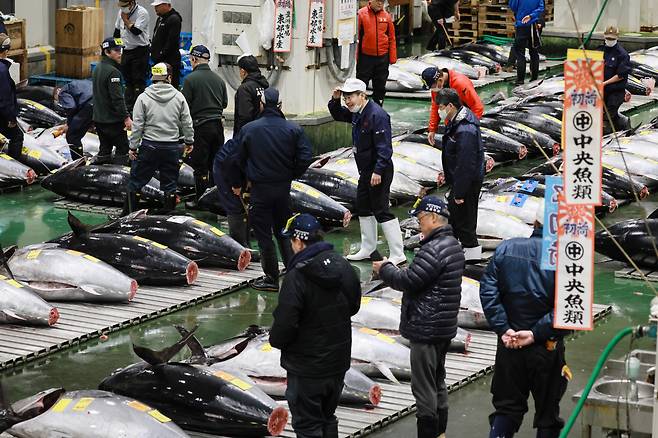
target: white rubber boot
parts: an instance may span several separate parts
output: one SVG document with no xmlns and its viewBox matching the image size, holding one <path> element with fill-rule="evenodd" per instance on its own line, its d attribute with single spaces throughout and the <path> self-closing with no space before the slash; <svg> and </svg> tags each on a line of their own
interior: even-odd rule
<svg viewBox="0 0 658 438">
<path fill-rule="evenodd" d="M 481 245 L 476 247 L 468 248 L 464 248 L 464 253 L 465 259 L 466 261 L 473 260 L 481 260 L 482 258 L 482 249 Z"/>
<path fill-rule="evenodd" d="M 389 247 L 389 261 L 396 265 L 402 264 L 407 261 L 404 250 L 402 235 L 398 219 L 397 218 L 381 224 L 383 231 Z"/>
<path fill-rule="evenodd" d="M 346 259 L 352 261 L 358 261 L 369 260 L 372 253 L 376 250 L 377 244 L 377 222 L 374 216 L 369 216 L 365 217 L 359 217 L 361 237 L 361 246 L 359 251 L 354 254 L 346 256 Z"/>
</svg>

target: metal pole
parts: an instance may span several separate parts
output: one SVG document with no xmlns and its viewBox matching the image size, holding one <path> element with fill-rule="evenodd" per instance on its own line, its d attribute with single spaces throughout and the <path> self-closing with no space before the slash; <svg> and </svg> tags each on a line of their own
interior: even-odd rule
<svg viewBox="0 0 658 438">
<path fill-rule="evenodd" d="M 658 438 L 658 393 L 656 389 L 656 382 L 654 382 L 654 392 L 653 396 L 654 400 L 653 405 L 653 418 L 652 433 L 652 437 Z M 654 325 L 658 325 L 658 318 L 652 317 L 650 320 L 650 324 Z M 658 369 L 658 342 L 656 342 L 656 369 Z"/>
</svg>

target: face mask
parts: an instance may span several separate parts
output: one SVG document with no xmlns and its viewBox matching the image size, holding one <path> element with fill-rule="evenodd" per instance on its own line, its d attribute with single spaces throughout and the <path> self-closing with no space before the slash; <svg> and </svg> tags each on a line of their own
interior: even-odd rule
<svg viewBox="0 0 658 438">
<path fill-rule="evenodd" d="M 348 108 L 352 113 L 356 113 L 359 112 L 362 107 L 361 105 L 353 105 L 352 107 L 348 107 Z"/>
<path fill-rule="evenodd" d="M 125 14 L 129 14 L 131 12 L 131 8 L 129 7 L 121 7 L 121 12 Z"/>
<path fill-rule="evenodd" d="M 616 45 L 617 43 L 617 39 L 611 40 L 606 39 L 605 41 L 605 45 L 608 47 L 612 47 Z"/>
<path fill-rule="evenodd" d="M 443 110 L 439 109 L 438 112 L 439 116 L 441 120 L 447 120 L 448 114 L 446 110 L 445 109 Z"/>
</svg>

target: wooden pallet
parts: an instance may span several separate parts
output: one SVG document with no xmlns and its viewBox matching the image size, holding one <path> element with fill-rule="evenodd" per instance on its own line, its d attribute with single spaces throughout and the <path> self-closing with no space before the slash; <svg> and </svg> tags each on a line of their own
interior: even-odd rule
<svg viewBox="0 0 658 438">
<path fill-rule="evenodd" d="M 119 215 L 122 211 L 122 207 L 104 206 L 86 203 L 81 202 L 64 198 L 59 198 L 53 202 L 54 207 L 58 209 L 87 212 L 108 215 Z"/>
<path fill-rule="evenodd" d="M 489 5 L 481 4 L 478 10 L 478 35 L 498 35 L 508 37 L 512 37 L 515 31 L 514 24 L 515 22 L 514 17 L 511 11 L 507 6 L 501 5 Z"/>
<path fill-rule="evenodd" d="M 658 282 L 658 271 L 650 269 L 642 269 L 639 271 L 631 267 L 632 268 L 625 268 L 614 272 L 614 276 L 618 278 L 622 278 L 638 280 L 644 281 L 644 277 L 649 281 L 654 282 Z"/>
<path fill-rule="evenodd" d="M 376 379 L 382 390 L 382 401 L 376 408 L 366 408 L 355 406 L 339 406 L 336 411 L 336 415 L 339 421 L 339 436 L 343 438 L 362 437 L 370 434 L 379 429 L 416 411 L 415 400 L 413 396 L 409 382 L 401 382 L 398 386 L 386 381 Z M 493 371 L 497 346 L 497 336 L 492 332 L 477 330 L 469 330 L 472 335 L 472 340 L 467 354 L 448 353 L 446 359 L 446 383 L 448 387 L 448 391 L 452 393 L 485 376 Z M 611 312 L 611 306 L 600 305 L 594 304 L 595 321 L 599 321 Z M 193 432 L 187 432 L 193 438 L 225 438 L 207 433 Z M 291 438 L 296 437 L 289 423 L 281 436 Z M 287 406 L 286 401 L 279 401 L 282 406 Z"/>
</svg>

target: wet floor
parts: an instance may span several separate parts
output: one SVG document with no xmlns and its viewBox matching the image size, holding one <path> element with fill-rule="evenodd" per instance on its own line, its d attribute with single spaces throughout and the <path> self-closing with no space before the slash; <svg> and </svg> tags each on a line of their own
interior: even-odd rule
<svg viewBox="0 0 658 438">
<path fill-rule="evenodd" d="M 199 325 L 198 336 L 205 345 L 216 343 L 241 331 L 249 324 L 270 325 L 272 311 L 276 303 L 276 296 L 247 289 L 110 335 L 106 342 L 93 341 L 1 374 L 4 389 L 12 401 L 47 388 L 60 386 L 70 389 L 93 388 L 111 371 L 138 360 L 131 349 L 132 342 L 160 348 L 178 338 L 173 324 Z M 640 281 L 614 279 L 613 272 L 622 266 L 618 263 L 598 261 L 596 269 L 596 302 L 614 305 L 613 314 L 599 325 L 595 331 L 581 335 L 567 344 L 567 359 L 574 373 L 574 378 L 562 403 L 563 412 L 568 415 L 574 406 L 570 396 L 583 387 L 601 351 L 614 334 L 624 327 L 646 323 L 649 303 L 653 295 L 650 289 Z M 50 239 L 69 231 L 65 211 L 55 209 L 52 204 L 56 196 L 38 187 L 32 187 L 21 192 L 0 195 L 0 243 L 4 246 L 14 244 L 25 245 Z M 490 412 L 490 377 L 477 381 L 450 396 L 450 416 L 448 437 L 483 437 L 488 435 L 487 417 Z M 389 99 L 384 107 L 391 113 L 395 133 L 417 129 L 427 123 L 428 102 L 398 101 Z M 605 222 L 612 223 L 628 218 L 644 216 L 658 207 L 658 196 L 651 196 L 646 202 L 622 208 L 606 218 Z M 358 243 L 358 222 L 354 221 L 348 229 L 331 232 L 326 236 L 341 252 Z M 415 419 L 408 417 L 372 435 L 376 437 L 415 437 Z M 496 170 L 490 177 L 523 173 L 534 164 L 526 161 L 521 163 Z M 618 346 L 613 355 L 618 357 L 638 346 L 651 348 L 646 340 L 633 345 L 626 341 Z M 96 214 L 76 213 L 84 222 L 99 223 L 107 218 Z M 532 408 L 518 437 L 531 437 Z M 658 108 L 633 116 L 634 123 L 658 116 Z M 484 96 L 500 91 L 510 92 L 507 84 L 486 89 Z M 212 214 L 194 214 L 209 223 L 217 220 Z M 359 264 L 364 280 L 369 274 L 369 265 Z M 405 208 L 398 208 L 398 216 L 403 217 Z M 580 433 L 578 424 L 572 436 Z"/>
</svg>

